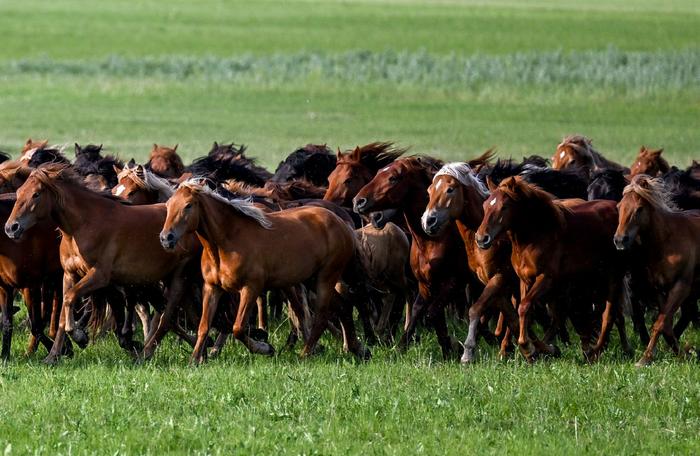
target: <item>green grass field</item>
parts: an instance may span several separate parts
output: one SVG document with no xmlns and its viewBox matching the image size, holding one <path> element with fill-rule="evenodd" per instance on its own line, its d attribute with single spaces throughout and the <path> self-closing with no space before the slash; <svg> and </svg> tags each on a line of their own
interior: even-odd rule
<svg viewBox="0 0 700 456">
<path fill-rule="evenodd" d="M 683 166 L 700 156 L 700 5 L 692 0 L 476 1 L 451 0 L 423 2 L 409 0 L 237 2 L 138 1 L 68 2 L 0 2 L 0 149 L 16 155 L 26 137 L 47 138 L 53 143 L 100 142 L 123 158 L 145 159 L 152 143 L 179 143 L 186 160 L 205 153 L 214 140 L 248 144 L 250 153 L 271 169 L 296 146 L 314 141 L 344 148 L 377 140 L 393 140 L 413 151 L 457 160 L 471 157 L 494 145 L 501 156 L 550 155 L 563 134 L 582 133 L 591 137 L 602 153 L 629 164 L 640 146 L 665 147 L 669 160 Z M 657 364 L 639 371 L 612 346 L 597 366 L 584 365 L 575 344 L 564 349 L 564 357 L 527 366 L 520 358 L 499 361 L 493 348 L 480 344 L 478 364 L 467 368 L 441 360 L 434 337 L 427 335 L 403 357 L 388 348 L 377 348 L 370 363 L 356 364 L 329 338 L 326 353 L 306 362 L 289 352 L 270 360 L 249 355 L 240 344 L 229 344 L 220 358 L 196 370 L 187 366 L 188 349 L 169 338 L 150 364 L 135 366 L 110 335 L 53 369 L 23 355 L 27 331 L 16 329 L 12 361 L 0 368 L 0 449 L 6 453 L 115 454 L 210 453 L 375 454 L 506 453 L 533 454 L 690 454 L 700 449 L 700 373 L 697 362 L 674 359 L 662 343 Z M 276 322 L 272 339 L 281 347 L 287 322 Z M 700 344 L 698 328 L 690 328 L 683 341 Z M 456 323 L 452 331 L 462 340 L 467 327 Z"/>
</svg>

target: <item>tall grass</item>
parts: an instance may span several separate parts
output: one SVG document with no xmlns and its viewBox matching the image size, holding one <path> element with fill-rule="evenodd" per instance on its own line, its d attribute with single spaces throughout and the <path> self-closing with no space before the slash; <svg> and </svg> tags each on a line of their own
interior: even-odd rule
<svg viewBox="0 0 700 456">
<path fill-rule="evenodd" d="M 443 56 L 426 52 L 356 51 L 334 54 L 311 52 L 265 56 L 245 55 L 225 58 L 213 56 L 179 56 L 140 58 L 129 58 L 113 56 L 100 60 L 80 60 L 62 61 L 48 58 L 10 61 L 0 64 L 0 75 L 57 75 L 104 76 L 128 78 L 152 77 L 179 80 L 200 79 L 220 81 L 274 83 L 314 80 L 335 81 L 342 83 L 387 83 L 404 85 L 455 88 L 478 88 L 490 85 L 506 85 L 518 87 L 574 86 L 580 88 L 614 89 L 639 93 L 696 88 L 700 88 L 700 49 L 689 49 L 666 52 L 632 52 L 609 48 L 603 51 L 545 52 L 516 53 L 502 56 L 484 55 L 465 56 L 454 54 Z"/>
</svg>

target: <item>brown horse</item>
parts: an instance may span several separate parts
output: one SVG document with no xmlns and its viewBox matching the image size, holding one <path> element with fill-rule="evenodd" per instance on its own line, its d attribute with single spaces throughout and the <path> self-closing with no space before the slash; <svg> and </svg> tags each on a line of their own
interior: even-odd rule
<svg viewBox="0 0 700 456">
<path fill-rule="evenodd" d="M 177 152 L 178 144 L 171 148 L 165 146 L 161 146 L 157 144 L 153 144 L 149 159 L 146 165 L 146 168 L 154 172 L 158 176 L 170 179 L 176 179 L 182 175 L 185 169 L 183 162 Z"/>
<path fill-rule="evenodd" d="M 642 146 L 636 159 L 630 169 L 630 176 L 634 176 L 640 174 L 644 174 L 655 177 L 660 176 L 666 173 L 670 170 L 669 164 L 661 155 L 664 149 L 650 149 L 644 146 Z"/>
<path fill-rule="evenodd" d="M 191 236 L 183 238 L 177 250 L 164 252 L 158 241 L 158 233 L 165 220 L 166 210 L 165 205 L 130 206 L 109 195 L 97 193 L 85 187 L 80 178 L 68 165 L 45 165 L 32 172 L 26 182 L 17 190 L 17 201 L 5 225 L 5 232 L 10 238 L 19 239 L 32 227 L 44 220 L 53 220 L 61 231 L 60 257 L 63 268 L 64 305 L 56 338 L 46 362 L 55 362 L 61 353 L 66 331 L 78 343 L 87 343 L 86 334 L 75 325 L 73 307 L 81 298 L 112 284 L 128 286 L 153 284 L 163 280 L 168 284 L 168 302 L 165 313 L 155 333 L 147 343 L 144 352 L 148 357 L 166 332 L 184 287 L 188 286 L 185 270 L 188 261 L 200 254 L 196 239 Z"/>
<path fill-rule="evenodd" d="M 472 168 L 466 163 L 451 163 L 442 167 L 435 176 L 428 190 L 429 201 L 421 219 L 424 231 L 431 236 L 439 236 L 455 221 L 465 246 L 470 269 L 474 271 L 485 287 L 478 299 L 469 309 L 469 332 L 464 344 L 464 352 L 461 359 L 463 363 L 473 362 L 479 323 L 487 310 L 494 308 L 500 310 L 512 332 L 518 333 L 518 322 L 510 297 L 517 294 L 518 279 L 510 263 L 511 249 L 509 240 L 504 235 L 495 241 L 490 249 L 482 250 L 478 248 L 475 237 L 475 233 L 482 221 L 484 214 L 483 203 L 489 195 L 487 187 L 476 178 Z"/>
<path fill-rule="evenodd" d="M 37 343 L 40 342 L 50 351 L 52 342 L 44 333 L 49 314 L 46 310 L 42 311 L 42 300 L 48 306 L 54 298 L 54 292 L 60 293 L 62 270 L 59 258 L 59 249 L 60 239 L 55 226 L 44 221 L 30 229 L 25 238 L 19 242 L 11 241 L 5 234 L 0 235 L 0 310 L 2 314 L 2 359 L 9 359 L 12 333 L 12 306 L 15 290 L 21 289 L 29 314 L 31 336 L 27 351 L 29 355 L 36 350 Z M 0 223 L 4 223 L 9 216 L 16 199 L 14 194 L 2 194 L 0 198 Z M 60 308 L 60 302 L 55 303 Z"/>
<path fill-rule="evenodd" d="M 591 140 L 585 136 L 577 135 L 571 135 L 564 138 L 558 146 L 552 159 L 552 168 L 556 170 L 573 169 L 577 169 L 583 171 L 588 177 L 595 172 L 610 169 L 618 170 L 628 173 L 629 169 L 619 164 L 607 159 L 601 154 L 593 148 Z"/>
<path fill-rule="evenodd" d="M 619 250 L 636 249 L 641 251 L 646 274 L 644 278 L 659 295 L 665 298 L 653 327 L 650 341 L 641 359 L 637 362 L 637 366 L 643 366 L 651 363 L 659 335 L 663 335 L 675 353 L 679 354 L 678 334 L 672 328 L 674 314 L 681 306 L 696 307 L 700 292 L 700 211 L 677 211 L 671 202 L 669 192 L 663 187 L 663 182 L 645 175 L 636 175 L 625 189 L 622 200 L 619 205 L 619 223 L 614 238 L 615 244 Z"/>
<path fill-rule="evenodd" d="M 36 141 L 29 137 L 21 149 L 21 155 L 24 156 L 28 152 L 35 150 L 44 148 L 48 146 L 48 140 L 38 140 Z"/>
<path fill-rule="evenodd" d="M 183 236 L 196 232 L 204 248 L 201 260 L 202 273 L 204 280 L 202 311 L 197 341 L 192 357 L 192 362 L 203 362 L 205 358 L 205 341 L 222 291 L 240 292 L 240 302 L 232 333 L 253 353 L 271 354 L 275 351 L 268 343 L 255 340 L 248 335 L 246 330 L 249 312 L 257 297 L 267 288 L 287 288 L 301 283 L 315 276 L 317 308 L 315 322 L 302 353 L 307 356 L 312 353 L 319 338 L 326 327 L 332 312 L 338 311 L 343 329 L 345 347 L 361 358 L 369 355 L 357 338 L 350 306 L 343 303 L 334 289 L 354 253 L 353 233 L 345 223 L 330 211 L 316 207 L 304 207 L 267 214 L 245 200 L 227 199 L 210 189 L 199 180 L 183 182 L 167 204 L 168 214 L 160 235 L 162 246 L 167 250 L 172 250 Z"/>
<path fill-rule="evenodd" d="M 460 236 L 456 229 L 449 229 L 437 237 L 428 236 L 421 228 L 421 216 L 428 202 L 427 189 L 431 184 L 434 174 L 443 166 L 441 161 L 425 157 L 409 157 L 396 160 L 378 172 L 372 180 L 360 190 L 354 200 L 355 210 L 361 214 L 392 209 L 402 210 L 412 238 L 410 257 L 410 262 L 413 273 L 418 281 L 419 291 L 413 306 L 408 326 L 399 343 L 399 348 L 404 349 L 412 339 L 418 321 L 426 311 L 429 322 L 435 330 L 444 357 L 448 357 L 459 348 L 458 342 L 449 336 L 445 315 L 445 308 L 449 302 L 463 303 L 467 300 L 464 292 L 468 279 L 467 261 Z M 381 225 L 386 222 L 381 219 L 374 221 Z"/>
<path fill-rule="evenodd" d="M 537 352 L 528 334 L 530 310 L 533 305 L 548 298 L 560 298 L 572 284 L 576 293 L 590 293 L 587 306 L 573 310 L 583 313 L 571 319 L 582 338 L 582 345 L 588 359 L 595 360 L 607 344 L 609 332 L 614 319 L 623 320 L 621 302 L 625 269 L 624 258 L 616 250 L 611 240 L 617 221 L 616 203 L 612 201 L 596 200 L 568 207 L 554 200 L 551 195 L 520 179 L 511 177 L 492 189 L 491 195 L 484 203 L 484 218 L 476 234 L 476 242 L 481 249 L 489 249 L 502 233 L 507 233 L 512 245 L 511 263 L 520 280 L 519 329 L 518 343 L 529 360 Z M 591 323 L 592 302 L 606 301 L 600 333 L 594 348 L 587 347 L 591 332 L 587 325 Z M 626 352 L 630 350 L 623 324 L 620 328 L 620 340 Z"/>
<path fill-rule="evenodd" d="M 395 148 L 392 142 L 374 142 L 361 147 L 357 147 L 350 152 L 342 153 L 338 150 L 336 166 L 328 177 L 329 184 L 324 199 L 346 207 L 351 207 L 353 198 L 363 186 L 367 184 L 376 174 L 380 170 L 404 154 L 406 149 Z"/>
</svg>

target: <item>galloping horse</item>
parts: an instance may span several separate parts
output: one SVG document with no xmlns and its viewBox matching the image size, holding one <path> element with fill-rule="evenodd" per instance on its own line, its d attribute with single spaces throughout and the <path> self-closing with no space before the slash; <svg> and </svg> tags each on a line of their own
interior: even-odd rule
<svg viewBox="0 0 700 456">
<path fill-rule="evenodd" d="M 328 177 L 329 184 L 324 199 L 346 207 L 351 207 L 353 198 L 363 186 L 367 184 L 376 174 L 380 170 L 401 156 L 407 150 L 395 148 L 393 143 L 387 142 L 374 142 L 361 147 L 357 147 L 352 151 L 344 154 L 338 151 L 336 164 L 335 168 Z"/>
<path fill-rule="evenodd" d="M 152 204 L 160 202 L 166 202 L 169 198 L 174 193 L 174 189 L 167 180 L 150 171 L 144 166 L 135 164 L 133 159 L 120 170 L 116 168 L 118 183 L 112 190 L 112 194 L 137 205 L 146 204 Z"/>
<path fill-rule="evenodd" d="M 583 327 L 589 324 L 592 305 L 579 309 L 584 315 L 571 320 L 582 338 L 583 349 L 589 361 L 596 359 L 604 348 L 614 319 L 623 320 L 621 301 L 623 291 L 622 282 L 625 271 L 624 259 L 616 250 L 610 239 L 618 220 L 615 202 L 603 200 L 587 202 L 568 207 L 554 200 L 551 195 L 513 176 L 492 189 L 491 195 L 484 203 L 484 218 L 476 233 L 476 242 L 481 249 L 489 249 L 502 233 L 507 233 L 512 245 L 511 263 L 520 280 L 519 329 L 518 343 L 529 360 L 537 352 L 528 334 L 528 321 L 533 304 L 575 282 L 578 292 L 591 293 L 591 303 L 602 299 L 606 301 L 601 330 L 596 344 L 591 349 L 587 347 L 590 330 Z M 630 351 L 623 325 L 619 325 L 621 343 L 626 351 Z"/>
<path fill-rule="evenodd" d="M 373 179 L 360 190 L 354 200 L 355 211 L 362 214 L 393 209 L 402 211 L 412 238 L 410 257 L 411 268 L 419 284 L 419 292 L 414 303 L 408 325 L 399 343 L 400 348 L 405 348 L 412 338 L 419 320 L 426 310 L 428 319 L 435 331 L 444 357 L 448 357 L 459 348 L 458 342 L 449 336 L 445 316 L 445 306 L 450 302 L 464 303 L 466 299 L 464 291 L 468 281 L 467 261 L 460 236 L 456 229 L 448 229 L 441 235 L 436 237 L 428 236 L 421 227 L 421 216 L 428 201 L 427 189 L 430 185 L 434 175 L 443 165 L 441 161 L 426 157 L 409 157 L 396 160 L 378 172 Z M 387 222 L 380 218 L 374 222 L 382 225 Z"/>
<path fill-rule="evenodd" d="M 144 353 L 149 356 L 166 332 L 174 310 L 187 281 L 184 273 L 186 264 L 199 253 L 198 242 L 191 236 L 183 238 L 178 249 L 165 253 L 158 240 L 158 233 L 165 219 L 166 209 L 164 205 L 137 206 L 125 205 L 112 195 L 95 192 L 85 187 L 80 178 L 68 165 L 53 164 L 43 166 L 33 171 L 17 192 L 17 201 L 5 225 L 5 231 L 9 238 L 19 239 L 32 227 L 44 220 L 53 220 L 61 231 L 60 259 L 64 270 L 63 282 L 64 304 L 58 331 L 51 351 L 45 362 L 55 362 L 60 355 L 66 331 L 80 345 L 87 343 L 87 335 L 75 323 L 73 307 L 78 300 L 111 284 L 126 285 L 145 285 L 165 280 L 168 285 L 168 304 L 160 325 L 151 339 L 147 343 Z"/>
<path fill-rule="evenodd" d="M 434 177 L 432 183 L 428 189 L 429 201 L 421 219 L 424 231 L 431 236 L 440 236 L 451 223 L 455 220 L 465 246 L 470 269 L 474 271 L 485 287 L 478 299 L 469 309 L 469 332 L 464 344 L 464 352 L 461 359 L 463 363 L 473 362 L 479 322 L 487 309 L 492 306 L 502 312 L 506 322 L 513 332 L 517 333 L 518 327 L 517 318 L 511 300 L 518 286 L 518 279 L 510 263 L 511 248 L 510 243 L 504 236 L 495 241 L 493 246 L 487 250 L 478 249 L 474 235 L 484 216 L 483 203 L 490 193 L 485 185 L 477 179 L 468 163 L 451 163 L 443 166 Z"/>
<path fill-rule="evenodd" d="M 606 158 L 592 147 L 592 143 L 590 139 L 580 135 L 571 135 L 564 138 L 558 146 L 552 159 L 552 166 L 555 170 L 572 169 L 577 169 L 582 171 L 589 176 L 594 172 L 606 169 L 613 169 L 622 171 L 628 173 L 629 169 Z"/>
<path fill-rule="evenodd" d="M 266 214 L 245 200 L 227 199 L 210 189 L 199 180 L 183 182 L 167 203 L 167 216 L 160 235 L 162 246 L 167 250 L 172 250 L 183 236 L 196 233 L 204 248 L 201 259 L 201 265 L 204 282 L 202 312 L 196 345 L 192 355 L 192 362 L 203 362 L 205 358 L 205 341 L 222 291 L 240 291 L 240 302 L 232 333 L 253 353 L 271 354 L 275 351 L 268 343 L 255 340 L 248 335 L 246 329 L 249 311 L 265 288 L 285 288 L 304 282 L 315 276 L 317 308 L 314 324 L 303 349 L 303 355 L 311 354 L 332 313 L 337 311 L 343 328 L 345 348 L 360 357 L 370 356 L 356 337 L 350 306 L 343 303 L 334 288 L 352 258 L 354 249 L 353 233 L 343 221 L 330 211 L 316 207 L 305 207 Z"/>
<path fill-rule="evenodd" d="M 643 366 L 651 363 L 658 338 L 662 334 L 676 354 L 680 352 L 677 333 L 672 327 L 674 314 L 682 306 L 694 312 L 700 293 L 700 211 L 678 211 L 670 200 L 670 196 L 660 180 L 642 174 L 634 177 L 624 191 L 624 195 L 619 205 L 619 224 L 614 236 L 614 242 L 619 250 L 636 249 L 641 251 L 646 274 L 644 278 L 661 297 L 665 296 L 665 301 L 661 306 L 659 314 L 652 328 L 651 338 L 641 359 L 637 362 L 637 366 Z"/>
<path fill-rule="evenodd" d="M 178 144 L 171 148 L 165 146 L 161 146 L 157 144 L 153 144 L 149 159 L 146 165 L 146 168 L 152 171 L 158 176 L 170 179 L 175 179 L 179 177 L 183 174 L 185 168 L 181 158 L 177 153 Z"/>
<path fill-rule="evenodd" d="M 664 149 L 650 149 L 644 146 L 642 146 L 636 159 L 630 169 L 630 176 L 632 177 L 639 174 L 645 174 L 654 177 L 660 176 L 666 173 L 670 170 L 669 164 L 661 155 Z"/>
</svg>

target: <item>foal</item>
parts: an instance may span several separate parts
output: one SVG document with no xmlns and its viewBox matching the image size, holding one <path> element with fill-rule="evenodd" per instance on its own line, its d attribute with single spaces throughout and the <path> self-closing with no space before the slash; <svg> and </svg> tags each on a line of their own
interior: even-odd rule
<svg viewBox="0 0 700 456">
<path fill-rule="evenodd" d="M 674 314 L 682 305 L 695 307 L 700 293 L 700 211 L 677 211 L 670 201 L 668 192 L 661 181 L 642 174 L 635 176 L 625 189 L 623 198 L 619 205 L 619 223 L 614 238 L 615 244 L 619 250 L 640 249 L 646 268 L 646 278 L 661 297 L 665 296 L 665 301 L 661 306 L 659 314 L 652 328 L 651 338 L 641 359 L 637 362 L 637 366 L 643 366 L 651 363 L 658 338 L 662 334 L 675 353 L 679 354 L 679 346 L 677 336 L 672 327 Z"/>
<path fill-rule="evenodd" d="M 271 355 L 275 351 L 268 343 L 255 340 L 247 335 L 246 328 L 251 307 L 265 288 L 286 288 L 306 281 L 315 276 L 317 308 L 314 325 L 303 349 L 302 355 L 311 355 L 332 313 L 338 311 L 343 330 L 345 348 L 361 358 L 369 356 L 356 335 L 350 306 L 343 303 L 334 288 L 353 256 L 354 244 L 352 231 L 342 220 L 328 210 L 317 207 L 304 207 L 267 214 L 245 200 L 227 199 L 202 184 L 200 179 L 182 182 L 167 204 L 168 213 L 160 235 L 161 243 L 166 250 L 174 249 L 179 239 L 195 232 L 205 248 L 200 259 L 204 282 L 202 312 L 196 345 L 192 355 L 192 362 L 202 363 L 205 359 L 205 343 L 220 297 L 224 291 L 240 291 L 240 302 L 232 332 L 251 352 Z"/>
<path fill-rule="evenodd" d="M 529 360 L 536 351 L 528 334 L 528 322 L 531 306 L 572 282 L 585 291 L 590 292 L 594 301 L 602 298 L 606 301 L 601 330 L 596 345 L 589 350 L 586 346 L 589 334 L 582 334 L 582 345 L 588 359 L 595 360 L 606 346 L 610 328 L 614 319 L 623 319 L 621 301 L 623 290 L 622 285 L 625 269 L 623 259 L 611 241 L 617 222 L 616 202 L 610 201 L 593 201 L 566 207 L 561 203 L 553 200 L 551 195 L 517 178 L 508 178 L 492 191 L 491 195 L 484 203 L 484 218 L 476 233 L 476 242 L 481 249 L 489 249 L 501 233 L 508 233 L 512 246 L 511 264 L 520 279 L 519 330 L 518 343 Z M 621 343 L 626 351 L 630 351 L 623 325 L 619 328 Z M 590 323 L 590 316 L 573 322 L 581 335 L 583 326 Z M 590 314 L 593 307 L 589 305 L 577 310 Z"/>
</svg>

